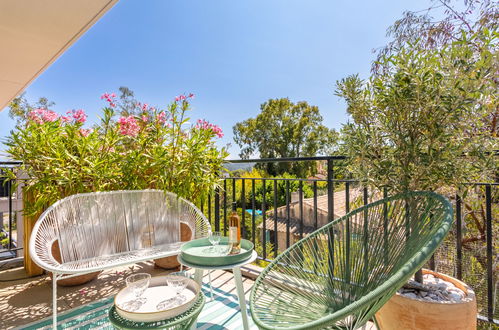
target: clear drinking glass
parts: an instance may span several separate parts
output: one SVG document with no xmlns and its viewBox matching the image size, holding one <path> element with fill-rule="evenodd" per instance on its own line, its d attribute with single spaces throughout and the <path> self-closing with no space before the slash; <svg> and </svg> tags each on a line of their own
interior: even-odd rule
<svg viewBox="0 0 499 330">
<path fill-rule="evenodd" d="M 166 277 L 167 285 L 172 288 L 175 293 L 174 297 L 161 302 L 156 306 L 157 310 L 163 310 L 175 307 L 180 305 L 185 302 L 186 298 L 182 293 L 186 287 L 188 283 L 188 279 L 191 276 L 185 271 L 178 271 L 180 272 L 171 273 Z"/>
<path fill-rule="evenodd" d="M 142 295 L 148 287 L 150 282 L 151 275 L 147 273 L 139 273 L 128 276 L 125 281 L 128 288 L 130 288 L 133 293 L 135 298 L 131 300 L 124 303 L 123 306 L 124 309 L 130 311 L 135 311 L 139 309 L 141 305 L 142 305 L 146 302 L 146 298 L 142 297 Z"/>
<path fill-rule="evenodd" d="M 220 243 L 221 237 L 221 236 L 220 232 L 212 232 L 209 237 L 209 240 L 213 247 L 212 246 L 211 251 L 215 251 L 216 250 L 216 246 Z"/>
</svg>

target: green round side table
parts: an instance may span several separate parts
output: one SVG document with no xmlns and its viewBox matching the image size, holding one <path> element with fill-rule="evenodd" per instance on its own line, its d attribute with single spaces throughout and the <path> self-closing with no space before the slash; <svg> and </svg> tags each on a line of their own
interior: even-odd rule
<svg viewBox="0 0 499 330">
<path fill-rule="evenodd" d="M 109 320 L 114 327 L 118 329 L 157 329 L 180 330 L 187 330 L 196 325 L 198 317 L 205 304 L 205 298 L 202 292 L 199 293 L 197 300 L 191 308 L 183 313 L 175 317 L 163 320 L 151 322 L 138 322 L 129 320 L 124 318 L 118 314 L 114 305 L 110 309 L 108 314 Z"/>
</svg>

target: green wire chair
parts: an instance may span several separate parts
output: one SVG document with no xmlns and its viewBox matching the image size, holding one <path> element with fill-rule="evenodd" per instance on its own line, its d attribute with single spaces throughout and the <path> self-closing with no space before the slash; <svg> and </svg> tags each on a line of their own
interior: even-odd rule
<svg viewBox="0 0 499 330">
<path fill-rule="evenodd" d="M 397 290 L 428 260 L 447 234 L 452 224 L 453 212 L 450 202 L 438 194 L 430 192 L 408 192 L 380 200 L 357 209 L 323 227 L 291 246 L 266 267 L 257 279 L 251 292 L 250 301 L 251 314 L 257 326 L 264 329 L 355 329 L 364 326 Z"/>
</svg>

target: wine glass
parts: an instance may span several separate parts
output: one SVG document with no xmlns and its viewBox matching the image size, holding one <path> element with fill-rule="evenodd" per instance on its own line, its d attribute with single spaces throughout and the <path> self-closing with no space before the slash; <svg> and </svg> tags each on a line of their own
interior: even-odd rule
<svg viewBox="0 0 499 330">
<path fill-rule="evenodd" d="M 174 297 L 161 302 L 156 306 L 157 310 L 163 310 L 181 305 L 185 301 L 186 297 L 182 293 L 186 287 L 188 283 L 187 279 L 189 278 L 189 274 L 185 271 L 181 271 L 177 272 L 171 273 L 166 277 L 167 285 L 172 288 L 175 293 Z"/>
<path fill-rule="evenodd" d="M 217 245 L 219 244 L 221 239 L 221 235 L 220 232 L 212 232 L 209 237 L 209 240 L 213 247 L 210 249 L 211 251 L 215 250 Z"/>
<path fill-rule="evenodd" d="M 125 281 L 128 288 L 130 288 L 133 293 L 135 298 L 131 300 L 124 303 L 122 307 L 126 310 L 131 311 L 136 311 L 145 303 L 147 299 L 141 296 L 149 286 L 151 275 L 147 273 L 139 273 L 128 276 Z"/>
</svg>

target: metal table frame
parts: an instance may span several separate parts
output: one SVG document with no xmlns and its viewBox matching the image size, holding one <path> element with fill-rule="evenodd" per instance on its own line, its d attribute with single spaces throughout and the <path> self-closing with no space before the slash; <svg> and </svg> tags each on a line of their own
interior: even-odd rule
<svg viewBox="0 0 499 330">
<path fill-rule="evenodd" d="M 217 266 L 202 266 L 194 264 L 184 261 L 180 255 L 177 257 L 180 264 L 184 266 L 190 267 L 195 269 L 195 273 L 194 280 L 200 285 L 202 285 L 202 281 L 203 275 L 205 270 L 211 271 L 212 270 L 232 270 L 234 277 L 238 298 L 243 322 L 243 326 L 245 330 L 249 330 L 248 317 L 245 295 L 243 286 L 242 281 L 242 277 L 240 267 L 245 265 L 251 263 L 256 260 L 257 256 L 256 251 L 253 251 L 251 257 L 239 263 L 229 265 Z M 210 287 L 211 285 L 211 279 L 210 281 Z"/>
</svg>

